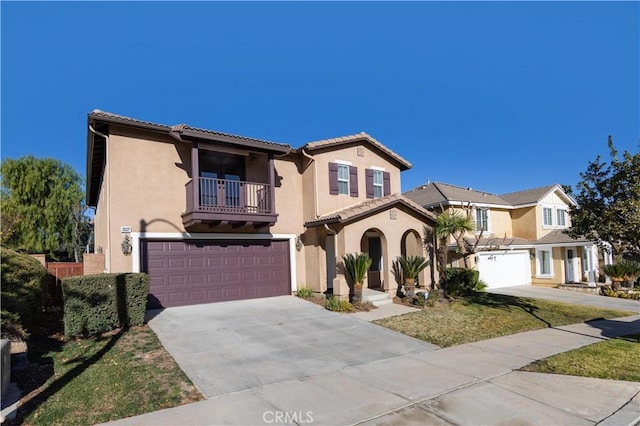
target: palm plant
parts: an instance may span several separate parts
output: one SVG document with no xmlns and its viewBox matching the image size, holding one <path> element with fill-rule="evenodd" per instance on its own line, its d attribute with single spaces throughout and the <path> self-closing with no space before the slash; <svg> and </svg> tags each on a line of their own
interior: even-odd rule
<svg viewBox="0 0 640 426">
<path fill-rule="evenodd" d="M 366 275 L 372 263 L 372 259 L 365 253 L 358 253 L 356 254 L 350 253 L 343 256 L 344 265 L 348 280 L 353 283 L 354 292 L 352 300 L 354 303 L 362 301 L 362 289 Z"/>
<path fill-rule="evenodd" d="M 475 222 L 468 216 L 464 215 L 458 211 L 452 210 L 447 210 L 437 216 L 433 231 L 438 241 L 437 255 L 438 263 L 438 269 L 442 280 L 446 269 L 447 257 L 447 241 L 449 236 L 453 236 L 459 248 L 464 249 L 464 243 L 463 237 L 466 232 L 471 232 L 475 230 Z M 468 256 L 463 256 L 465 267 L 468 268 Z"/>
<path fill-rule="evenodd" d="M 626 281 L 631 284 L 640 276 L 640 263 L 630 260 L 623 259 L 617 263 L 610 265 L 604 265 L 603 270 L 605 274 L 611 277 L 614 290 L 617 290 L 622 282 Z"/>
<path fill-rule="evenodd" d="M 625 280 L 625 276 L 627 272 L 627 267 L 621 262 L 613 264 L 605 265 L 602 268 L 603 272 L 610 277 L 612 282 L 612 286 L 614 290 L 618 290 L 620 288 L 620 284 Z"/>
<path fill-rule="evenodd" d="M 404 286 L 407 297 L 413 297 L 415 286 L 415 282 L 418 277 L 419 273 L 423 271 L 429 264 L 428 260 L 421 256 L 403 256 L 398 258 L 398 260 L 401 266 L 404 279 Z"/>
</svg>

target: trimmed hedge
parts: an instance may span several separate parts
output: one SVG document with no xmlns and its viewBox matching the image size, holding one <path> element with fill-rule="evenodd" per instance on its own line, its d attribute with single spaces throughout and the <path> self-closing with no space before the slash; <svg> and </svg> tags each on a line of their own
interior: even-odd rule
<svg viewBox="0 0 640 426">
<path fill-rule="evenodd" d="M 480 284 L 479 275 L 479 271 L 465 268 L 447 268 L 445 271 L 445 282 L 447 295 L 448 294 L 452 296 L 468 294 L 474 291 L 480 290 L 484 285 Z"/>
<path fill-rule="evenodd" d="M 76 277 L 69 277 L 62 280 L 62 287 L 64 302 L 64 323 L 65 335 L 68 337 L 97 335 L 121 327 L 126 327 L 143 324 L 149 288 L 149 278 L 147 274 L 141 273 L 123 273 L 119 274 L 101 274 Z"/>
<path fill-rule="evenodd" d="M 47 270 L 35 259 L 28 255 L 19 253 L 3 247 L 0 252 L 1 260 L 1 296 L 2 310 L 1 314 L 2 336 L 11 339 L 25 339 L 28 335 L 28 330 L 34 327 L 42 311 L 44 300 L 44 290 L 49 278 Z"/>
</svg>

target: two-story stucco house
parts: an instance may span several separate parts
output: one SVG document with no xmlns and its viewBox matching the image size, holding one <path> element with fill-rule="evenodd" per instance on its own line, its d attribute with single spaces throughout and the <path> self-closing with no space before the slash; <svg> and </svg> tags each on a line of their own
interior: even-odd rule
<svg viewBox="0 0 640 426">
<path fill-rule="evenodd" d="M 87 203 L 95 208 L 95 253 L 92 257 L 99 266 L 90 272 L 148 272 L 151 280 L 150 307 L 164 307 L 290 294 L 298 288 L 307 287 L 319 292 L 344 291 L 345 277 L 335 270 L 337 264 L 345 253 L 368 252 L 373 261 L 368 277 L 368 287 L 393 294 L 398 286 L 391 269 L 393 260 L 402 254 L 425 255 L 422 240 L 423 224 L 433 223 L 433 214 L 400 194 L 401 172 L 412 167 L 409 162 L 365 133 L 308 143 L 296 149 L 284 144 L 197 128 L 182 124 L 174 126 L 152 123 L 96 110 L 88 114 Z M 436 273 L 426 269 L 419 282 L 430 284 Z"/>
<path fill-rule="evenodd" d="M 434 182 L 408 191 L 404 195 L 429 210 L 438 213 L 444 210 L 457 210 L 464 214 L 470 213 L 476 225 L 476 232 L 464 238 L 470 245 L 477 245 L 478 252 L 472 259 L 480 273 L 480 277 L 492 288 L 529 284 L 554 286 L 558 284 L 586 282 L 594 284 L 598 278 L 598 250 L 595 242 L 584 239 L 573 239 L 564 232 L 570 225 L 569 208 L 576 203 L 558 184 L 500 195 L 438 182 Z M 456 252 L 456 246 L 451 239 L 449 260 L 452 266 L 461 266 L 460 256 Z"/>
</svg>

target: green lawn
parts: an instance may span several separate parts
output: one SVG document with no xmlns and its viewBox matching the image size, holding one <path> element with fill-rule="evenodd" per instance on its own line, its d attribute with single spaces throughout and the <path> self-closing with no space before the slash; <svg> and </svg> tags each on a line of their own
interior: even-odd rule
<svg viewBox="0 0 640 426">
<path fill-rule="evenodd" d="M 118 419 L 200 400 L 202 397 L 160 343 L 155 335 L 147 326 L 133 328 L 122 333 L 95 339 L 78 340 L 66 343 L 50 338 L 35 339 L 29 342 L 30 366 L 18 384 L 34 390 L 22 400 L 24 404 L 20 407 L 16 424 L 22 422 L 28 425 L 86 425 Z"/>
<path fill-rule="evenodd" d="M 610 318 L 633 315 L 633 312 L 628 312 L 533 299 L 529 299 L 486 293 L 479 293 L 475 295 L 461 298 L 449 303 L 438 303 L 419 312 L 373 321 L 377 324 L 422 340 L 444 347 L 452 346 L 535 329 L 578 323 L 597 318 Z"/>
<path fill-rule="evenodd" d="M 560 374 L 608 379 L 640 382 L 640 334 L 611 339 L 540 360 L 523 368 L 523 371 Z"/>
</svg>

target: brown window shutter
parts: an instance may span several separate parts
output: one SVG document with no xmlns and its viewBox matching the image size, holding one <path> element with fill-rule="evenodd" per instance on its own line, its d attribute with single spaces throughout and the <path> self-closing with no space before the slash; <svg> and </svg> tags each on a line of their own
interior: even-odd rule
<svg viewBox="0 0 640 426">
<path fill-rule="evenodd" d="M 338 178 L 338 165 L 335 163 L 329 163 L 329 190 L 331 195 L 336 195 L 339 193 Z"/>
<path fill-rule="evenodd" d="M 383 172 L 383 188 L 384 196 L 390 195 L 391 191 L 390 184 L 390 173 L 388 172 Z"/>
<path fill-rule="evenodd" d="M 371 169 L 365 169 L 366 185 L 366 197 L 369 198 L 374 198 L 373 176 L 373 170 Z"/>
<path fill-rule="evenodd" d="M 353 197 L 358 197 L 358 184 L 357 167 L 353 166 L 349 166 L 349 170 L 350 178 L 349 176 L 350 190 L 350 196 Z"/>
</svg>

